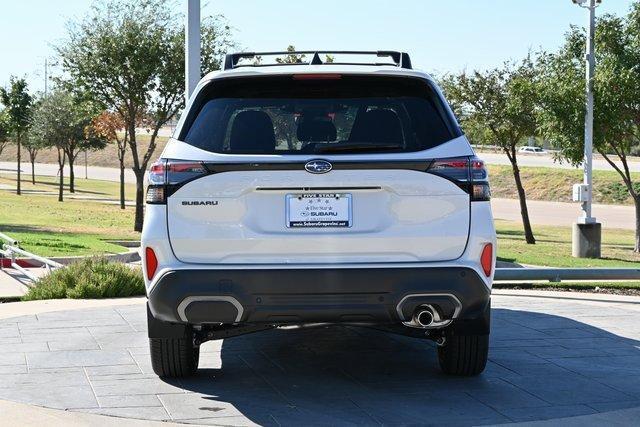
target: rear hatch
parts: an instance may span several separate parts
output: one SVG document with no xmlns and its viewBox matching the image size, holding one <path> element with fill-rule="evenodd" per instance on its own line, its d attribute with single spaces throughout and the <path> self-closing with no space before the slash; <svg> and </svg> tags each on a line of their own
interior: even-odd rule
<svg viewBox="0 0 640 427">
<path fill-rule="evenodd" d="M 407 170 L 335 170 L 323 176 L 314 176 L 304 171 L 228 172 L 210 175 L 188 183 L 168 199 L 169 237 L 176 256 L 184 262 L 205 263 L 306 263 L 438 261 L 456 259 L 463 253 L 468 237 L 470 210 L 469 196 L 450 181 L 427 173 Z M 320 212 L 334 213 L 336 217 L 306 216 L 305 204 Z"/>
<path fill-rule="evenodd" d="M 325 75 L 316 78 L 289 76 L 216 81 L 202 91 L 185 120 L 180 139 L 202 155 L 183 160 L 166 160 L 168 229 L 171 245 L 177 258 L 186 263 L 229 264 L 272 264 L 420 262 L 453 260 L 461 256 L 467 244 L 470 221 L 470 197 L 464 186 L 449 174 L 439 174 L 433 160 L 434 154 L 471 155 L 470 148 L 436 89 L 426 80 L 413 78 Z M 461 169 L 466 175 L 468 164 L 464 163 Z"/>
</svg>

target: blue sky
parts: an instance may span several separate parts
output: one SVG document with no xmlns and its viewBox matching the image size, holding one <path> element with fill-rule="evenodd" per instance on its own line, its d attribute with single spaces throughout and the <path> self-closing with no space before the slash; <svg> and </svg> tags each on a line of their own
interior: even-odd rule
<svg viewBox="0 0 640 427">
<path fill-rule="evenodd" d="M 319 0 L 203 0 L 203 15 L 222 13 L 235 29 L 235 38 L 241 47 L 251 51 L 282 49 L 292 43 L 299 49 L 325 49 L 404 50 L 410 53 L 415 67 L 430 71 L 443 72 L 486 68 L 501 64 L 506 59 L 523 57 L 529 49 L 553 49 L 561 43 L 563 34 L 571 24 L 584 25 L 587 13 L 567 0 Z M 0 85 L 5 85 L 11 75 L 26 76 L 34 91 L 43 89 L 43 65 L 45 58 L 54 55 L 51 45 L 64 39 L 67 20 L 81 18 L 90 8 L 91 0 L 0 0 Z M 625 14 L 633 0 L 604 0 L 597 13 Z M 175 0 L 176 8 L 183 8 L 184 0 Z"/>
</svg>

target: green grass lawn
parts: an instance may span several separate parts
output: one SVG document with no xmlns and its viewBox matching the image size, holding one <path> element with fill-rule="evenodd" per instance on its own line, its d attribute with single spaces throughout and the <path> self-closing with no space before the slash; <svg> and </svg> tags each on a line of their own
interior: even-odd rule
<svg viewBox="0 0 640 427">
<path fill-rule="evenodd" d="M 576 259 L 571 256 L 571 227 L 533 226 L 534 234 L 537 240 L 535 245 L 526 244 L 522 227 L 519 223 L 497 220 L 496 224 L 498 239 L 498 258 L 503 261 L 542 266 L 559 267 L 640 267 L 640 255 L 633 252 L 634 240 L 634 232 L 629 230 L 622 230 L 604 229 L 602 237 L 602 259 Z"/>
<path fill-rule="evenodd" d="M 521 167 L 520 170 L 523 183 L 528 199 L 553 201 L 572 202 L 572 185 L 583 181 L 583 170 L 536 167 Z M 594 170 L 594 199 L 595 203 L 612 204 L 621 204 L 632 205 L 633 201 L 617 172 L 610 171 Z M 493 197 L 517 199 L 517 194 L 511 166 L 495 165 L 488 165 L 489 175 Z M 633 177 L 640 191 L 640 174 L 634 173 Z"/>
<path fill-rule="evenodd" d="M 133 232 L 133 223 L 134 211 L 132 207 L 122 210 L 118 206 L 95 202 L 68 199 L 61 203 L 53 195 L 25 194 L 18 196 L 12 191 L 0 190 L 0 231 L 18 240 L 24 249 L 43 256 L 58 256 L 115 253 L 125 251 L 123 247 L 106 242 L 105 240 L 139 240 L 139 233 Z M 77 194 L 88 195 L 103 198 L 118 198 L 118 183 L 102 181 L 77 179 Z M 41 190 L 51 191 L 51 182 L 56 177 L 37 177 L 37 182 L 34 187 L 30 181 L 23 183 L 23 190 Z M 0 183 L 15 183 L 11 176 L 1 175 Z M 128 194 L 133 195 L 132 189 L 128 188 Z"/>
</svg>

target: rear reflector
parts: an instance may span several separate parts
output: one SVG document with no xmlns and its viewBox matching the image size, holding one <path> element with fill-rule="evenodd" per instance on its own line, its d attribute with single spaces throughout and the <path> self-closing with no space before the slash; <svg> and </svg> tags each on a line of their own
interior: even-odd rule
<svg viewBox="0 0 640 427">
<path fill-rule="evenodd" d="M 493 256 L 493 245 L 490 243 L 484 246 L 480 259 L 480 261 L 483 271 L 487 277 L 490 277 L 492 272 Z"/>
<path fill-rule="evenodd" d="M 145 262 L 147 279 L 151 281 L 155 274 L 158 266 L 158 262 L 155 253 L 152 248 L 148 247 L 145 250 Z"/>
</svg>

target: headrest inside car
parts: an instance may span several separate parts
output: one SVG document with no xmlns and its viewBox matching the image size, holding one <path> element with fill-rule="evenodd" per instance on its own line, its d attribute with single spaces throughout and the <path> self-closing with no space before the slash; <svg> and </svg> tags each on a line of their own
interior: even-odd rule
<svg viewBox="0 0 640 427">
<path fill-rule="evenodd" d="M 304 142 L 320 142 L 335 141 L 337 137 L 337 133 L 335 125 L 331 121 L 323 120 L 303 119 L 298 123 L 297 134 L 297 140 Z"/>
</svg>

